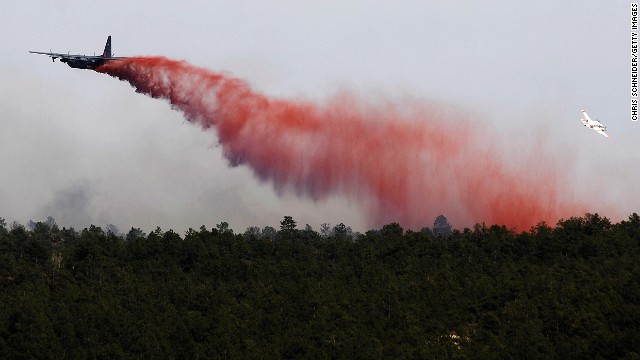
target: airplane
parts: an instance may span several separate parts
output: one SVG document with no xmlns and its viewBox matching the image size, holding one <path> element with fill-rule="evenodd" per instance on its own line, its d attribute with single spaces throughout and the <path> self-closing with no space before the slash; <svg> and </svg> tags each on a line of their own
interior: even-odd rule
<svg viewBox="0 0 640 360">
<path fill-rule="evenodd" d="M 610 137 L 606 132 L 606 127 L 597 120 L 592 120 L 588 115 L 584 109 L 580 111 L 582 111 L 584 118 L 581 119 L 584 125 L 585 126 L 592 129 L 596 131 L 607 138 L 611 138 Z"/>
<path fill-rule="evenodd" d="M 73 68 L 84 69 L 94 69 L 110 61 L 120 59 L 126 59 L 126 57 L 113 57 L 111 51 L 111 36 L 108 36 L 106 44 L 102 55 L 96 56 L 69 54 L 52 53 L 29 51 L 30 53 L 47 55 L 51 57 L 54 62 L 58 58 L 64 63 Z"/>
</svg>

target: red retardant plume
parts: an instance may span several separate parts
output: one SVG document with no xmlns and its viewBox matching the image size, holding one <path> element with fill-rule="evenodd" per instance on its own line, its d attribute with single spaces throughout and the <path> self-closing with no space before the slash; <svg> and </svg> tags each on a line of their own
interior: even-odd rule
<svg viewBox="0 0 640 360">
<path fill-rule="evenodd" d="M 296 193 L 317 200 L 336 194 L 355 201 L 365 209 L 371 227 L 394 222 L 416 230 L 432 224 L 436 216 L 443 214 L 457 227 L 482 222 L 509 226 L 524 230 L 542 221 L 555 224 L 558 219 L 578 213 L 583 207 L 562 204 L 560 193 L 567 183 L 566 177 L 553 157 L 536 154 L 517 161 L 526 164 L 526 173 L 508 165 L 501 155 L 507 151 L 498 148 L 495 137 L 478 128 L 472 128 L 466 118 L 442 106 L 420 104 L 416 101 L 367 101 L 346 93 L 339 94 L 323 104 L 272 98 L 252 90 L 245 81 L 162 57 L 138 57 L 108 62 L 95 70 L 129 82 L 139 93 L 168 100 L 174 109 L 181 110 L 188 121 L 199 124 L 204 128 L 215 127 L 225 156 L 232 165 L 247 164 L 260 180 L 271 182 L 278 192 L 292 190 Z"/>
</svg>

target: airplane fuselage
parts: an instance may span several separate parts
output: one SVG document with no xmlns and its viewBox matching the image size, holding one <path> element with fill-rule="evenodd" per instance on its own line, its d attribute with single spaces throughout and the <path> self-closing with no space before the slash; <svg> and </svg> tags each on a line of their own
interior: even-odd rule
<svg viewBox="0 0 640 360">
<path fill-rule="evenodd" d="M 59 60 L 72 68 L 83 69 L 95 69 L 110 60 L 105 58 L 104 59 L 98 58 L 81 58 L 67 59 L 63 58 Z"/>
</svg>

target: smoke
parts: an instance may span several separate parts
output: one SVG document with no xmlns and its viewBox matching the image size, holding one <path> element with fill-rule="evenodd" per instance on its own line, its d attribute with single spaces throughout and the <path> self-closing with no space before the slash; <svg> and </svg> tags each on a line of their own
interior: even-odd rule
<svg viewBox="0 0 640 360">
<path fill-rule="evenodd" d="M 42 218 L 52 215 L 61 226 L 73 226 L 82 227 L 92 223 L 92 208 L 90 195 L 92 192 L 87 183 L 81 183 L 59 191 L 55 193 L 54 198 L 52 202 L 43 207 L 39 212 Z"/>
<path fill-rule="evenodd" d="M 468 117 L 452 108 L 413 100 L 364 99 L 347 92 L 340 93 L 321 104 L 301 100 L 293 101 L 268 97 L 253 90 L 242 80 L 162 57 L 138 57 L 109 62 L 95 70 L 129 82 L 140 93 L 167 100 L 191 122 L 216 130 L 225 157 L 231 166 L 248 165 L 260 180 L 271 183 L 277 192 L 289 191 L 317 200 L 333 195 L 345 196 L 361 205 L 367 213 L 370 225 L 378 226 L 395 221 L 415 230 L 427 225 L 439 214 L 445 214 L 455 226 L 477 223 L 502 224 L 524 230 L 541 221 L 555 223 L 559 218 L 582 213 L 584 207 L 575 204 L 564 193 L 568 180 L 566 165 L 541 152 L 525 152 L 511 162 L 503 155 L 510 150 L 501 147 L 497 136 L 470 121 Z"/>
</svg>

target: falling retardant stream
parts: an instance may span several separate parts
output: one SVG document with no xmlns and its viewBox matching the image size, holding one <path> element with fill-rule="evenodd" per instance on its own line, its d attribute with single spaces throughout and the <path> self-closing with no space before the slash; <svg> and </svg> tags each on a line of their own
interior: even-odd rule
<svg viewBox="0 0 640 360">
<path fill-rule="evenodd" d="M 254 91 L 246 81 L 162 57 L 134 57 L 106 63 L 95 70 L 128 82 L 140 93 L 167 100 L 192 123 L 216 130 L 225 157 L 231 165 L 247 165 L 260 180 L 272 183 L 277 192 L 291 191 L 318 201 L 332 195 L 342 196 L 360 205 L 365 210 L 369 225 L 377 227 L 394 221 L 414 230 L 429 225 L 438 214 L 445 214 L 456 227 L 482 222 L 509 226 L 524 230 L 542 221 L 553 224 L 562 217 L 581 215 L 585 209 L 561 196 L 568 177 L 559 163 L 549 156 L 540 161 L 540 154 L 523 155 L 517 162 L 526 164 L 526 171 L 516 171 L 517 166 L 509 166 L 502 155 L 505 150 L 495 145 L 498 139 L 470 123 L 465 117 L 444 106 L 409 100 L 366 99 L 344 91 L 322 103 L 274 98 Z"/>
</svg>

